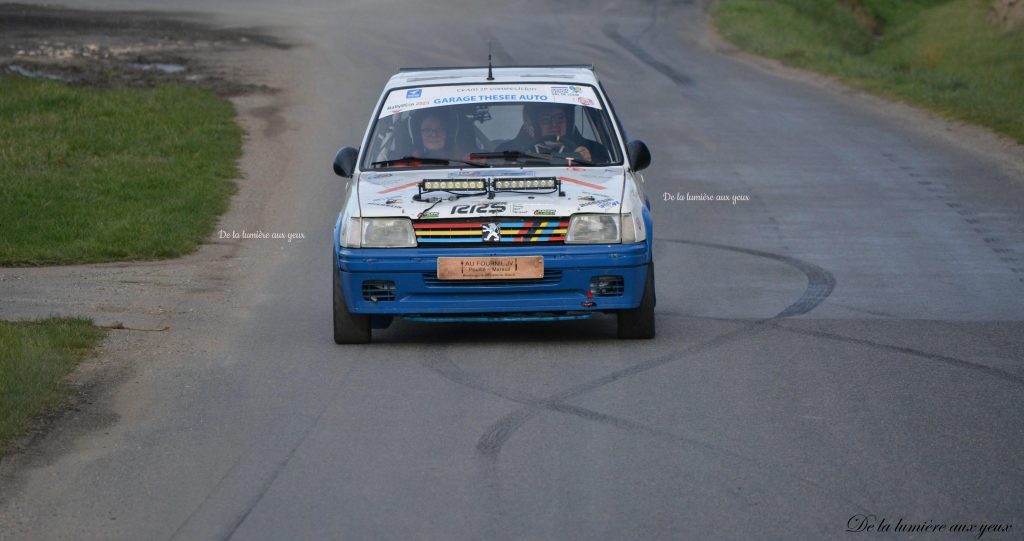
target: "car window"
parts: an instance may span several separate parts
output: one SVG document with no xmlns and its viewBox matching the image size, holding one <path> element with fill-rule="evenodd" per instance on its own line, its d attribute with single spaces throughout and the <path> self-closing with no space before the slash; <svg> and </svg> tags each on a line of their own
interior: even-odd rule
<svg viewBox="0 0 1024 541">
<path fill-rule="evenodd" d="M 511 152 L 525 154 L 520 158 L 531 165 L 565 165 L 567 160 L 580 165 L 604 165 L 621 163 L 621 152 L 611 127 L 611 122 L 592 87 L 580 86 L 530 84 L 526 85 L 504 85 L 445 86 L 394 90 L 389 93 L 372 128 L 361 169 L 399 169 L 459 166 L 466 161 L 487 165 L 504 165 L 488 154 Z M 577 153 L 582 146 L 586 153 Z"/>
</svg>

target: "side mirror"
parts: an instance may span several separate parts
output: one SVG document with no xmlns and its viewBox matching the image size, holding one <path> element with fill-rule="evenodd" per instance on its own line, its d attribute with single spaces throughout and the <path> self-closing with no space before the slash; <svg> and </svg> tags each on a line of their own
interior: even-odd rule
<svg viewBox="0 0 1024 541">
<path fill-rule="evenodd" d="M 645 143 L 639 140 L 632 140 L 627 145 L 627 153 L 632 171 L 639 171 L 648 167 L 651 162 L 651 155 Z"/>
<path fill-rule="evenodd" d="M 343 147 L 338 151 L 334 160 L 333 167 L 334 172 L 339 176 L 347 178 L 351 178 L 354 172 L 358 153 L 357 149 L 350 147 Z"/>
</svg>

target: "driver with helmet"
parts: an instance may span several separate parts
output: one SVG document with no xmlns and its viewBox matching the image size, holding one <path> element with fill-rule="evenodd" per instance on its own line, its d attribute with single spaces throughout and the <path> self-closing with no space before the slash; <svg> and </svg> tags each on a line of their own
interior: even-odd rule
<svg viewBox="0 0 1024 541">
<path fill-rule="evenodd" d="M 601 143 L 584 138 L 574 125 L 575 107 L 567 104 L 545 103 L 543 104 L 527 104 L 523 106 L 523 126 L 517 137 L 499 146 L 497 151 L 516 150 L 526 150 L 532 152 L 559 154 L 576 154 L 584 161 L 593 163 L 595 155 L 599 161 L 607 158 L 607 152 Z"/>
</svg>

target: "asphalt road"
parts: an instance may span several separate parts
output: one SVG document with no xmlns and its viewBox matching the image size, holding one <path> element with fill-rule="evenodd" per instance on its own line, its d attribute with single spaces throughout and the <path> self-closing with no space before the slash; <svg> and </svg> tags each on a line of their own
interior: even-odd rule
<svg viewBox="0 0 1024 541">
<path fill-rule="evenodd" d="M 852 516 L 873 515 L 890 523 L 1013 524 L 1009 533 L 988 532 L 983 539 L 1019 539 L 1024 531 L 1024 180 L 1014 151 L 987 153 L 925 117 L 838 88 L 771 73 L 711 47 L 701 5 L 688 2 L 448 2 L 223 2 L 143 5 L 213 11 L 240 24 L 271 23 L 296 43 L 277 131 L 268 132 L 276 162 L 247 161 L 251 174 L 281 174 L 261 211 L 229 226 L 306 234 L 304 243 L 242 242 L 234 256 L 244 271 L 225 303 L 188 299 L 185 307 L 203 314 L 187 337 L 152 338 L 153 353 L 100 400 L 110 420 L 34 460 L 8 487 L 0 509 L 0 539 L 734 539 L 975 538 L 965 534 L 847 533 Z M 328 168 L 336 147 L 358 143 L 382 84 L 400 66 L 481 64 L 488 39 L 499 63 L 594 63 L 631 136 L 647 141 L 655 160 L 645 176 L 655 215 L 658 337 L 651 341 L 617 341 L 612 319 L 562 324 L 440 326 L 399 323 L 365 346 L 335 346 L 330 337 L 330 231 L 345 190 Z M 686 193 L 749 196 L 736 204 L 686 200 Z"/>
</svg>

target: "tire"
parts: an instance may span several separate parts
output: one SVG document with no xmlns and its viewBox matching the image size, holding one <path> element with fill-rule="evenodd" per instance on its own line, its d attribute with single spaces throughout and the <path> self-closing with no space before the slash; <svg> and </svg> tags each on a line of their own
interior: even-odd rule
<svg viewBox="0 0 1024 541">
<path fill-rule="evenodd" d="M 370 316 L 366 315 L 353 314 L 348 311 L 340 284 L 338 269 L 332 265 L 333 283 L 333 311 L 334 341 L 338 344 L 363 344 L 371 342 L 371 325 Z"/>
<path fill-rule="evenodd" d="M 617 313 L 618 325 L 618 339 L 650 339 L 655 337 L 655 319 L 654 310 L 656 302 L 654 275 L 654 266 L 653 261 L 648 266 L 647 278 L 645 288 L 640 305 L 635 309 L 622 310 Z"/>
</svg>

